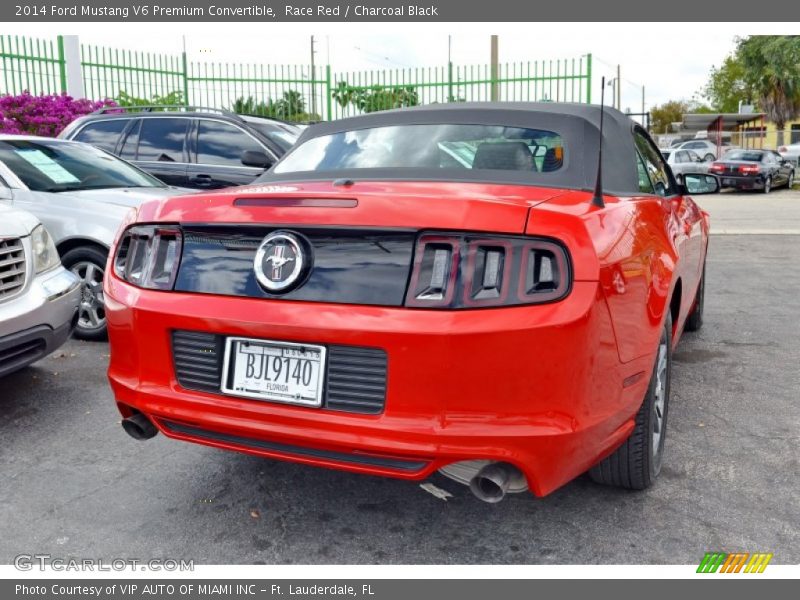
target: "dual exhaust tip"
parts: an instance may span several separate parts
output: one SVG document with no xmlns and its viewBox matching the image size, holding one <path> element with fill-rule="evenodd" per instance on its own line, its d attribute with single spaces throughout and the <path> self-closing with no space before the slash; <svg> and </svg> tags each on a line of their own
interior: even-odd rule
<svg viewBox="0 0 800 600">
<path fill-rule="evenodd" d="M 524 476 L 519 469 L 508 463 L 498 462 L 490 462 L 481 468 L 468 482 L 469 487 L 474 496 L 487 503 L 497 503 L 503 500 L 508 493 L 517 493 L 527 489 L 527 483 Z M 122 420 L 121 425 L 125 432 L 134 439 L 142 441 L 155 437 L 158 433 L 158 429 L 148 417 L 138 412 Z M 464 479 L 453 477 L 465 483 Z M 452 476 L 445 471 L 445 475 Z"/>
</svg>

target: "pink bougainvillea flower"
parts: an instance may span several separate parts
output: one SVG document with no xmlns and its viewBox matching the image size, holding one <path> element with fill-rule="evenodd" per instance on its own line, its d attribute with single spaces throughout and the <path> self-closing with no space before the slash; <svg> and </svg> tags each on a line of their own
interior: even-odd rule
<svg viewBox="0 0 800 600">
<path fill-rule="evenodd" d="M 18 95 L 0 95 L 0 133 L 35 135 L 49 137 L 54 137 L 73 120 L 83 115 L 88 114 L 102 107 L 116 106 L 115 102 L 109 99 L 96 101 L 83 98 L 76 99 L 66 94 L 34 95 L 26 91 Z"/>
</svg>

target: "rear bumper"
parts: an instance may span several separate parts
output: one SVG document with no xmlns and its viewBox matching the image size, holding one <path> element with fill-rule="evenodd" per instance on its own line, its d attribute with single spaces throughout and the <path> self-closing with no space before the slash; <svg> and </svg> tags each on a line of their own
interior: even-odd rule
<svg viewBox="0 0 800 600">
<path fill-rule="evenodd" d="M 477 459 L 502 460 L 518 466 L 525 474 L 533 492 L 540 496 L 553 491 L 607 455 L 629 435 L 652 367 L 647 358 L 620 365 L 607 307 L 595 282 L 576 282 L 567 299 L 550 305 L 450 312 L 279 301 L 155 292 L 136 289 L 112 277 L 106 281 L 106 307 L 111 345 L 109 378 L 122 414 L 127 417 L 135 409 L 151 417 L 162 432 L 173 438 L 307 464 L 417 480 L 452 462 Z M 170 337 L 175 328 L 286 341 L 382 348 L 389 358 L 385 410 L 379 415 L 356 414 L 264 402 L 183 389 L 177 382 L 172 364 Z"/>
<path fill-rule="evenodd" d="M 743 176 L 719 175 L 720 183 L 722 188 L 733 188 L 739 190 L 764 190 L 765 180 L 761 175 L 753 176 Z"/>
</svg>

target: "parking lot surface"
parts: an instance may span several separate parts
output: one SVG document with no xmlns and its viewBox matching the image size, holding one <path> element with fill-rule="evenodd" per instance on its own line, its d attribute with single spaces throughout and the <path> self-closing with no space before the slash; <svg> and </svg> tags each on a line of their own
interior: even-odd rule
<svg viewBox="0 0 800 600">
<path fill-rule="evenodd" d="M 498 505 L 487 505 L 472 497 L 467 488 L 436 475 L 432 482 L 454 495 L 447 502 L 433 496 L 414 483 L 369 477 L 272 461 L 168 440 L 162 436 L 141 444 L 124 435 L 104 373 L 108 357 L 108 344 L 72 341 L 54 355 L 0 382 L 0 563 L 9 563 L 20 553 L 48 553 L 60 557 L 185 558 L 200 564 L 367 563 L 523 564 L 528 563 L 697 563 L 706 551 L 774 552 L 774 563 L 800 563 L 800 401 L 800 349 L 800 235 L 713 235 L 708 259 L 705 327 L 698 334 L 686 334 L 674 357 L 673 387 L 664 471 L 652 489 L 638 493 L 597 486 L 583 476 L 542 500 L 527 494 L 511 496 Z M 723 194 L 703 203 L 715 216 L 717 203 L 736 201 L 741 196 Z M 785 202 L 800 205 L 800 194 L 787 192 Z M 786 221 L 774 207 L 768 221 Z M 762 196 L 741 201 L 748 211 Z M 727 219 L 748 222 L 729 211 Z"/>
</svg>

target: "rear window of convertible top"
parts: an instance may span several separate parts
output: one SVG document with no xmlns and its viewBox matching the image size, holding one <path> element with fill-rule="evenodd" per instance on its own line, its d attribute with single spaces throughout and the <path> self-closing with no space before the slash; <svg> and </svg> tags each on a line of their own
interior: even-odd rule
<svg viewBox="0 0 800 600">
<path fill-rule="evenodd" d="M 369 128 L 335 133 L 310 139 L 295 148 L 273 169 L 273 173 L 286 173 L 359 169 L 445 169 L 502 170 L 541 172 L 557 171 L 563 166 L 565 149 L 560 135 L 552 131 L 496 125 L 427 124 L 423 125 L 403 125 Z"/>
</svg>

